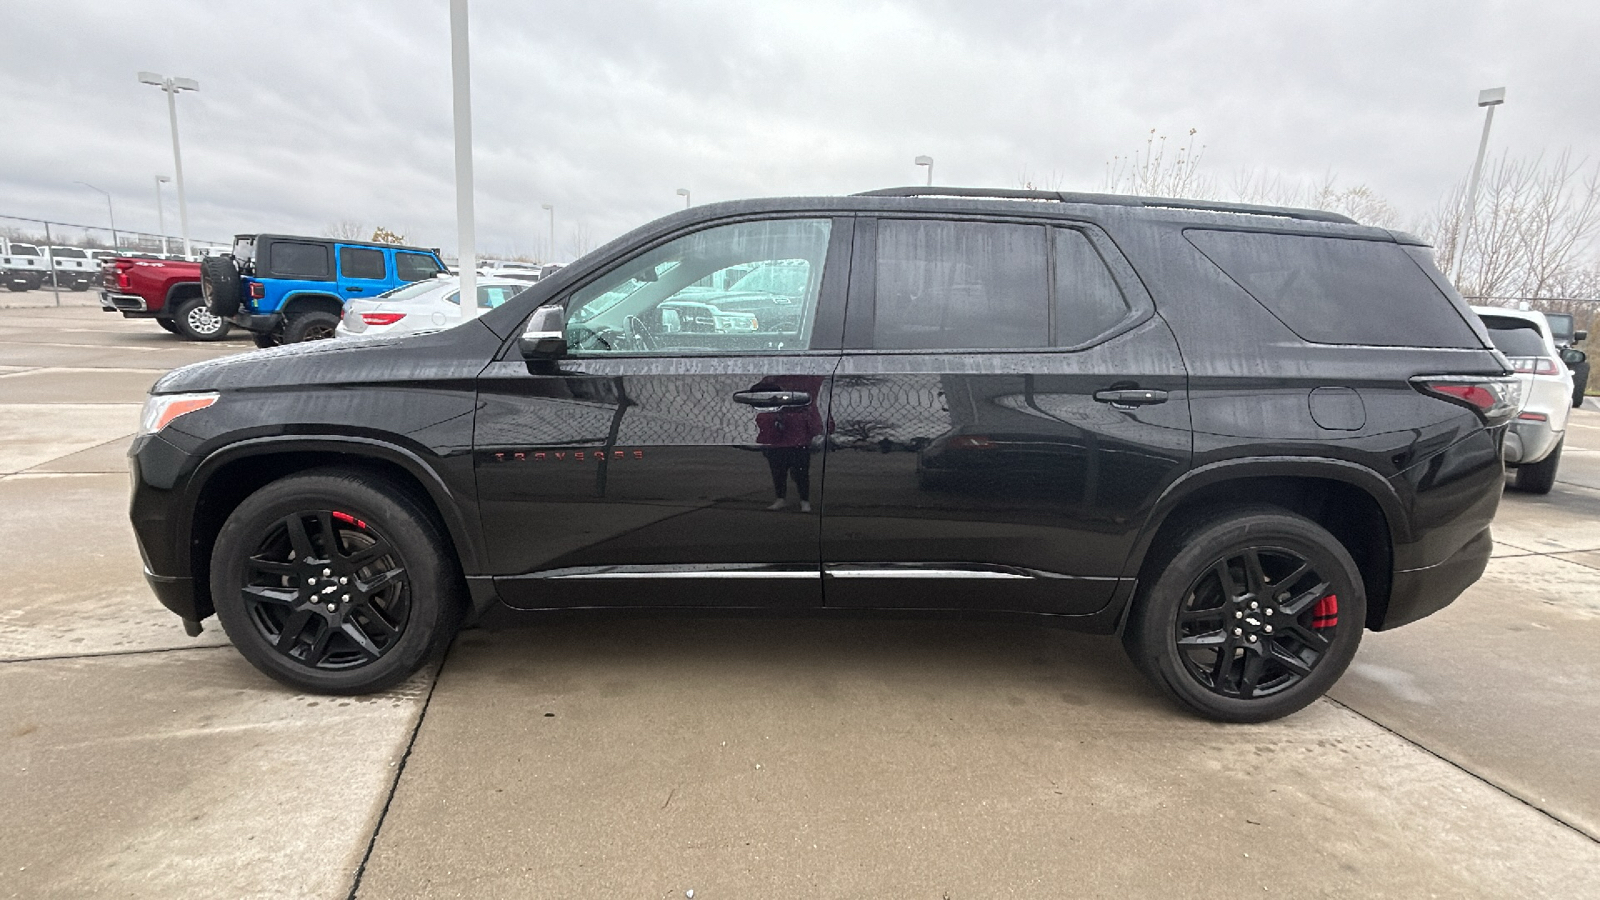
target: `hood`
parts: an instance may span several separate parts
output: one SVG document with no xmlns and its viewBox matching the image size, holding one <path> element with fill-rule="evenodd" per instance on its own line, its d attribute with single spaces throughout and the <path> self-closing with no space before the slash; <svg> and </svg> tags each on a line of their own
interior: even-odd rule
<svg viewBox="0 0 1600 900">
<path fill-rule="evenodd" d="M 235 355 L 185 366 L 167 373 L 150 388 L 152 394 L 210 391 L 264 390 L 305 385 L 369 384 L 375 382 L 414 381 L 436 377 L 441 364 L 456 372 L 462 362 L 487 364 L 501 344 L 501 338 L 489 329 L 475 322 L 449 331 L 418 334 L 355 336 L 283 346 Z"/>
</svg>

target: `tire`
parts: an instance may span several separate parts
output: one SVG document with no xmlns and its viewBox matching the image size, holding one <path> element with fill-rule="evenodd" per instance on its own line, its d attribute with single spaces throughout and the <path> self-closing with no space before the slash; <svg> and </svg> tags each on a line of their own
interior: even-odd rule
<svg viewBox="0 0 1600 900">
<path fill-rule="evenodd" d="M 265 349 L 280 346 L 283 342 L 281 329 L 270 332 L 252 332 L 252 338 L 257 348 Z"/>
<path fill-rule="evenodd" d="M 1366 599 L 1362 575 L 1346 548 L 1329 532 L 1312 521 L 1276 507 L 1251 505 L 1213 514 L 1181 528 L 1153 552 L 1122 638 L 1131 660 L 1166 694 L 1204 717 L 1227 722 L 1260 722 L 1287 716 L 1316 700 L 1340 677 L 1357 651 L 1365 625 Z M 1222 570 L 1227 570 L 1231 584 L 1223 582 Z"/>
<path fill-rule="evenodd" d="M 87 290 L 89 286 L 88 282 L 73 281 L 70 287 L 71 292 L 83 292 Z"/>
<path fill-rule="evenodd" d="M 1585 393 L 1591 370 L 1591 363 L 1586 360 L 1571 368 L 1574 380 L 1573 403 L 1574 408 L 1581 407 L 1584 399 Z"/>
<path fill-rule="evenodd" d="M 296 689 L 320 693 L 357 695 L 394 686 L 444 651 L 457 629 L 465 604 L 462 578 L 439 526 L 423 507 L 398 485 L 372 475 L 324 468 L 284 478 L 259 489 L 236 508 L 218 534 L 211 561 L 210 580 L 213 600 L 221 625 L 241 654 L 262 672 Z M 335 535 L 338 543 L 331 549 L 323 536 Z"/>
<path fill-rule="evenodd" d="M 202 297 L 206 306 L 214 315 L 223 319 L 229 319 L 239 311 L 241 299 L 241 281 L 238 268 L 230 257 L 211 256 L 202 259 L 200 269 Z"/>
<path fill-rule="evenodd" d="M 335 337 L 335 330 L 340 321 L 338 316 L 324 311 L 312 311 L 292 314 L 285 325 L 283 333 L 283 343 L 290 344 L 314 340 L 330 339 Z"/>
<path fill-rule="evenodd" d="M 31 289 L 28 283 L 19 283 L 8 280 L 6 285 L 9 290 L 13 292 L 24 292 Z"/>
<path fill-rule="evenodd" d="M 181 336 L 181 332 L 171 319 L 164 318 L 157 318 L 156 321 L 161 328 L 170 333 Z"/>
<path fill-rule="evenodd" d="M 209 310 L 201 297 L 189 297 L 176 302 L 172 312 L 173 332 L 189 340 L 203 342 L 212 342 L 225 339 L 232 327 L 228 321 L 215 315 Z"/>
<path fill-rule="evenodd" d="M 1564 439 L 1562 438 L 1544 459 L 1537 463 L 1517 466 L 1513 487 L 1518 491 L 1535 494 L 1548 494 L 1552 489 L 1555 482 Z"/>
</svg>

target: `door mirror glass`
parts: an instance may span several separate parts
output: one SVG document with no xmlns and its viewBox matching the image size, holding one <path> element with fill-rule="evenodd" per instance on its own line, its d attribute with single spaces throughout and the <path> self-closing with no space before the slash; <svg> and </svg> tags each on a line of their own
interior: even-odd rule
<svg viewBox="0 0 1600 900">
<path fill-rule="evenodd" d="M 1586 352 L 1572 348 L 1566 348 L 1561 351 L 1561 356 L 1564 362 L 1570 366 L 1578 365 L 1586 361 L 1587 357 Z"/>
<path fill-rule="evenodd" d="M 557 305 L 541 306 L 534 311 L 523 334 L 519 339 L 519 349 L 523 357 L 527 360 L 560 358 L 566 354 L 567 344 L 564 333 L 565 318 L 563 309 Z"/>
</svg>

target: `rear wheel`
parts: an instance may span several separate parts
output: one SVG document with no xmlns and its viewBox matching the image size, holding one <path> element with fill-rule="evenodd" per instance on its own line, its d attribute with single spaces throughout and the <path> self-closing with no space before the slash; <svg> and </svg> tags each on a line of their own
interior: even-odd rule
<svg viewBox="0 0 1600 900">
<path fill-rule="evenodd" d="M 284 327 L 283 342 L 292 344 L 306 341 L 330 339 L 334 337 L 339 320 L 336 315 L 322 311 L 312 311 L 292 314 Z"/>
<path fill-rule="evenodd" d="M 172 320 L 163 317 L 156 319 L 157 324 L 163 329 L 168 332 L 177 335 L 182 334 Z"/>
<path fill-rule="evenodd" d="M 227 320 L 213 314 L 206 305 L 201 297 L 195 296 L 178 301 L 172 312 L 175 332 L 190 340 L 208 342 L 221 340 L 227 337 L 231 326 Z"/>
<path fill-rule="evenodd" d="M 1166 543 L 1151 566 L 1158 573 L 1141 587 L 1122 640 L 1132 660 L 1167 694 L 1205 717 L 1223 721 L 1256 722 L 1278 718 L 1301 709 L 1322 695 L 1341 675 L 1357 651 L 1364 627 L 1366 599 L 1360 571 L 1344 546 L 1326 530 L 1307 519 L 1273 507 L 1248 507 L 1214 515 L 1186 527 Z"/>
<path fill-rule="evenodd" d="M 1545 458 L 1538 463 L 1521 465 L 1516 470 L 1513 486 L 1519 491 L 1536 494 L 1547 494 L 1553 489 L 1563 445 L 1564 437 L 1555 446 Z"/>
<path fill-rule="evenodd" d="M 445 648 L 455 631 L 464 605 L 457 566 L 445 551 L 449 545 L 427 512 L 395 484 L 364 474 L 323 470 L 284 478 L 255 492 L 234 511 L 219 533 L 212 556 L 211 589 L 219 620 L 234 645 L 259 670 L 295 688 L 324 693 L 362 693 L 381 690 L 400 682 Z"/>
</svg>

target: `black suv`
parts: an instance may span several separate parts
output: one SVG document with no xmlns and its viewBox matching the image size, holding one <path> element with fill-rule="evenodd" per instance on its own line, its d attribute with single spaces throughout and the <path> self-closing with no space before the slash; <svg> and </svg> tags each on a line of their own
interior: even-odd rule
<svg viewBox="0 0 1600 900">
<path fill-rule="evenodd" d="M 446 645 L 459 625 L 494 611 L 627 606 L 1018 613 L 1122 639 L 1135 662 L 1167 693 L 1208 717 L 1245 722 L 1285 715 L 1323 694 L 1352 659 L 1364 629 L 1392 629 L 1445 607 L 1483 572 L 1502 483 L 1501 440 L 1519 399 L 1506 362 L 1416 239 L 1322 212 L 1131 197 L 943 188 L 716 204 L 679 212 L 621 237 L 478 318 L 438 334 L 303 344 L 184 367 L 155 384 L 133 449 L 132 517 L 153 589 L 194 634 L 214 611 L 240 652 L 266 673 L 299 688 L 340 694 L 393 685 Z"/>
</svg>

